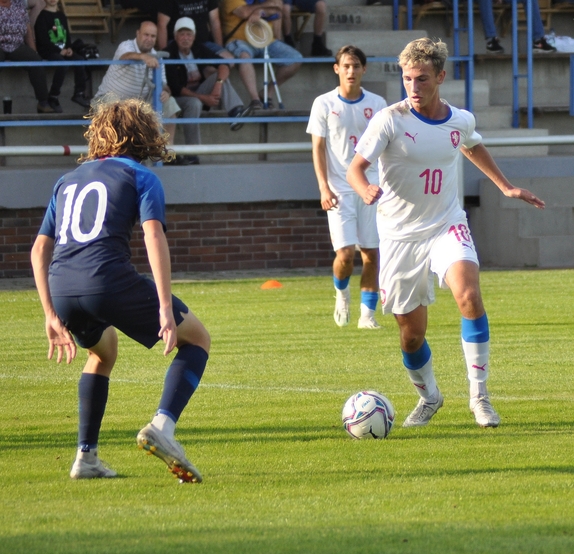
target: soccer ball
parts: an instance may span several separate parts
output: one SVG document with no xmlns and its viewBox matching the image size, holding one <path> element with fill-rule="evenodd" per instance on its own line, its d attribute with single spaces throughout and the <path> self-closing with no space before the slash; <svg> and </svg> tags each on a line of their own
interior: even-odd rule
<svg viewBox="0 0 574 554">
<path fill-rule="evenodd" d="M 344 428 L 351 437 L 358 439 L 366 439 L 370 438 L 379 439 L 383 439 L 387 437 L 391 430 L 394 422 L 395 414 L 394 408 L 388 398 L 378 392 L 372 391 L 363 391 L 355 394 L 350 397 L 345 404 L 342 411 L 342 419 Z"/>
</svg>

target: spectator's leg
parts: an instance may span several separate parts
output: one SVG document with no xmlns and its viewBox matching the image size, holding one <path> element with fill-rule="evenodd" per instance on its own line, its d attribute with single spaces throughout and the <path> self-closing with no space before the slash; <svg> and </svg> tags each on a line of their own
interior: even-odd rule
<svg viewBox="0 0 574 554">
<path fill-rule="evenodd" d="M 46 81 L 46 77 L 44 67 L 27 67 L 30 82 L 34 90 L 35 96 L 41 106 L 48 106 L 47 101 L 49 96 Z M 23 44 L 12 52 L 10 54 L 9 58 L 13 61 L 42 61 L 39 55 L 33 50 L 25 44 Z M 54 111 L 50 109 L 49 111 Z"/>
<path fill-rule="evenodd" d="M 68 66 L 60 65 L 56 65 L 54 68 L 54 72 L 51 86 L 49 90 L 49 97 L 59 97 L 61 90 L 62 85 L 64 81 Z M 45 59 L 52 61 L 58 62 L 67 60 L 59 54 L 52 54 Z"/>
<path fill-rule="evenodd" d="M 259 98 L 256 82 L 256 74 L 254 66 L 252 63 L 242 63 L 238 65 L 238 69 L 240 77 L 252 101 L 253 100 L 258 100 Z M 244 59 L 252 57 L 246 53 L 242 53 L 240 58 Z"/>
<path fill-rule="evenodd" d="M 497 37 L 496 27 L 495 24 L 493 10 L 493 4 L 492 0 L 479 0 L 479 7 L 481 19 L 486 40 Z"/>
<path fill-rule="evenodd" d="M 283 2 L 282 15 L 282 26 L 284 38 L 284 41 L 291 46 L 295 46 L 294 40 L 292 36 L 292 20 L 291 16 L 292 6 L 292 0 L 287 0 Z"/>
<path fill-rule="evenodd" d="M 311 53 L 312 56 L 326 57 L 333 55 L 331 50 L 326 47 L 323 41 L 323 35 L 325 28 L 327 17 L 327 8 L 325 0 L 318 0 L 315 5 L 314 14 L 315 14 L 314 21 L 314 34 Z"/>
<path fill-rule="evenodd" d="M 532 25 L 533 41 L 535 42 L 539 40 L 545 36 L 545 32 L 544 27 L 541 16 L 538 0 L 532 0 L 531 4 L 532 12 Z M 524 5 L 526 10 L 526 4 L 525 0 L 521 0 Z"/>
<path fill-rule="evenodd" d="M 175 99 L 182 110 L 180 116 L 182 118 L 199 118 L 203 107 L 202 103 L 198 98 L 185 96 L 180 96 Z M 184 135 L 185 144 L 193 145 L 196 144 L 201 144 L 199 124 L 187 123 L 182 124 Z"/>
</svg>

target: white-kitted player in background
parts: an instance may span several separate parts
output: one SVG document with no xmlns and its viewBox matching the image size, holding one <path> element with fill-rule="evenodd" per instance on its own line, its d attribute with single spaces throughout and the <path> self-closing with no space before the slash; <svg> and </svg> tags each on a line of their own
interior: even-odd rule
<svg viewBox="0 0 574 554">
<path fill-rule="evenodd" d="M 362 329 L 373 329 L 380 328 L 374 317 L 378 301 L 378 237 L 376 227 L 376 206 L 367 206 L 347 182 L 346 173 L 354 154 L 354 148 L 375 113 L 388 105 L 382 97 L 364 90 L 360 85 L 366 70 L 366 55 L 358 48 L 347 44 L 337 52 L 334 70 L 339 78 L 339 87 L 316 98 L 311 109 L 307 132 L 312 135 L 313 161 L 321 196 L 321 206 L 327 213 L 331 239 L 336 255 L 333 265 L 333 279 L 336 292 L 335 321 L 339 327 L 347 325 L 350 319 L 350 278 L 353 272 L 356 244 L 360 247 L 363 265 L 361 279 L 361 310 L 358 327 Z M 369 171 L 370 182 L 375 183 L 378 177 L 376 167 Z"/>
<path fill-rule="evenodd" d="M 427 306 L 434 301 L 434 273 L 442 286 L 450 288 L 462 316 L 461 336 L 470 387 L 470 407 L 479 426 L 496 428 L 501 420 L 490 403 L 486 385 L 489 369 L 489 327 L 479 287 L 479 263 L 465 214 L 458 199 L 457 158 L 461 152 L 482 171 L 507 197 L 521 199 L 538 208 L 544 208 L 544 202 L 527 190 L 514 187 L 502 173 L 483 144 L 481 136 L 475 131 L 475 118 L 470 112 L 452 107 L 440 98 L 439 89 L 445 78 L 444 66 L 449 53 L 444 42 L 424 38 L 410 42 L 399 56 L 407 98 L 376 114 L 356 147 L 356 153 L 347 174 L 350 183 L 367 205 L 378 203 L 377 224 L 380 240 L 380 284 L 383 313 L 393 313 L 399 325 L 403 361 L 411 381 L 420 397 L 420 401 L 404 423 L 404 427 L 426 425 L 444 402 L 433 373 L 431 350 L 425 338 L 427 326 Z M 378 161 L 379 179 L 372 180 L 368 172 Z"/>
</svg>

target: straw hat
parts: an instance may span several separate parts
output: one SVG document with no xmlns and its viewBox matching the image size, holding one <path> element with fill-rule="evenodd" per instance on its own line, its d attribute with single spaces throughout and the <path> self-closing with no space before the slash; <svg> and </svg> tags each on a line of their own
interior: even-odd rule
<svg viewBox="0 0 574 554">
<path fill-rule="evenodd" d="M 271 26 L 265 19 L 259 19 L 259 20 L 247 23 L 245 31 L 248 42 L 255 48 L 264 48 L 274 41 L 273 31 Z"/>
</svg>

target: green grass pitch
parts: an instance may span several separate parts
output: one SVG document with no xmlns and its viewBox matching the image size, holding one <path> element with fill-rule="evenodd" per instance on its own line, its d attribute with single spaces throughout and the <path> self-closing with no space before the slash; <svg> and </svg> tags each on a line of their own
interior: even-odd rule
<svg viewBox="0 0 574 554">
<path fill-rule="evenodd" d="M 150 351 L 120 336 L 120 355 L 112 377 L 108 407 L 100 438 L 100 455 L 120 474 L 116 480 L 71 481 L 68 474 L 74 457 L 77 420 L 77 380 L 86 354 L 81 350 L 71 367 L 47 361 L 42 312 L 35 290 L 0 291 L 0 485 L 0 552 L 13 553 L 320 553 L 454 553 L 573 553 L 574 545 L 574 271 L 484 271 L 480 279 L 491 327 L 491 397 L 503 420 L 499 429 L 479 429 L 469 411 L 466 378 L 460 343 L 460 319 L 450 293 L 437 290 L 437 303 L 430 308 L 428 338 L 445 404 L 429 426 L 419 429 L 402 429 L 400 424 L 418 400 L 402 367 L 394 318 L 378 316 L 383 328 L 378 331 L 357 330 L 358 277 L 352 278 L 353 324 L 340 330 L 332 321 L 333 291 L 329 277 L 290 277 L 281 279 L 282 289 L 260 290 L 263 279 L 175 283 L 174 292 L 185 300 L 212 333 L 213 347 L 204 380 L 180 420 L 177 436 L 205 478 L 201 485 L 179 485 L 159 460 L 136 449 L 135 434 L 155 413 L 167 364 L 159 346 Z M 397 412 L 396 426 L 385 441 L 355 441 L 344 434 L 339 411 L 351 393 L 369 388 L 389 396 Z"/>
</svg>

